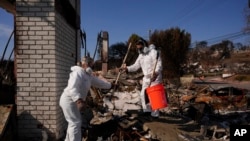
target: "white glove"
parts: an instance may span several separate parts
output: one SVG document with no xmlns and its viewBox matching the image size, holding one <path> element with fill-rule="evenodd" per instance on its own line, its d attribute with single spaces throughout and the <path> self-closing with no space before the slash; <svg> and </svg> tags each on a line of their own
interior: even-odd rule
<svg viewBox="0 0 250 141">
<path fill-rule="evenodd" d="M 120 71 L 123 73 L 124 72 L 126 72 L 127 74 L 128 70 L 126 64 L 125 63 L 123 64 L 122 65 L 119 70 Z"/>
</svg>

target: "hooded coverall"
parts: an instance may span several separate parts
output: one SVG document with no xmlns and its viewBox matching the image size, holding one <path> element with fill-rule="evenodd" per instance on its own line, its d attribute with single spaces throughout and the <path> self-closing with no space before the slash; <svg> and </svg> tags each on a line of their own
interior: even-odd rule
<svg viewBox="0 0 250 141">
<path fill-rule="evenodd" d="M 157 60 L 157 56 L 158 53 L 153 44 L 152 44 L 147 48 L 147 52 L 141 53 L 139 55 L 137 59 L 133 65 L 127 67 L 128 72 L 132 72 L 136 71 L 140 68 L 141 68 L 144 76 L 143 79 L 142 90 L 141 88 L 140 96 L 143 112 L 151 112 L 151 115 L 155 117 L 159 116 L 159 112 L 158 110 L 152 111 L 150 105 L 147 105 L 145 99 L 145 90 L 150 84 L 151 78 L 154 68 L 156 61 L 157 61 L 157 64 L 154 72 L 158 74 L 157 78 L 153 81 L 151 82 L 151 86 L 153 86 L 162 82 L 162 72 L 161 74 L 162 69 L 162 65 L 161 56 L 160 58 L 159 56 Z"/>
<path fill-rule="evenodd" d="M 111 87 L 111 83 L 102 80 L 92 75 L 87 73 L 82 67 L 76 66 L 71 67 L 71 72 L 70 74 L 67 87 L 64 90 L 61 96 L 60 101 L 59 103 L 63 111 L 65 118 L 68 123 L 67 131 L 65 141 L 81 141 L 82 136 L 81 135 L 81 123 L 82 123 L 81 119 L 81 115 L 76 103 L 77 100 L 81 98 L 85 101 L 88 92 L 91 86 L 92 86 L 103 89 L 110 89 Z"/>
</svg>

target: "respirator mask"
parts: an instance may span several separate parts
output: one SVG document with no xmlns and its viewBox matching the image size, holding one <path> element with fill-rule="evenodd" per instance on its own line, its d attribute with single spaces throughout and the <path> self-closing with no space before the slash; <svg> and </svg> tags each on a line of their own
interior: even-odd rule
<svg viewBox="0 0 250 141">
<path fill-rule="evenodd" d="M 139 49 L 138 48 L 138 53 L 141 54 L 147 54 L 149 52 L 149 48 L 147 47 L 143 47 Z"/>
</svg>

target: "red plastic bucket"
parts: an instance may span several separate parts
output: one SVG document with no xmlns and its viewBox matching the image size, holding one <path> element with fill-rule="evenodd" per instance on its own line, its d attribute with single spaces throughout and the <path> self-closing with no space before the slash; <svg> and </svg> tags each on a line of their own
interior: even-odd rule
<svg viewBox="0 0 250 141">
<path fill-rule="evenodd" d="M 148 96 L 149 100 L 149 101 L 151 105 L 152 110 L 155 110 L 167 107 L 167 100 L 166 98 L 164 86 L 162 84 L 159 84 L 146 88 L 146 92 Z"/>
</svg>

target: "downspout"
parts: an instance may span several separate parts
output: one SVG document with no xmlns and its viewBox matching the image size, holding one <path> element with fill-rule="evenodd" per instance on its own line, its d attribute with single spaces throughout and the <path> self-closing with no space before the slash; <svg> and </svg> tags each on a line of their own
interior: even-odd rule
<svg viewBox="0 0 250 141">
<path fill-rule="evenodd" d="M 75 42 L 76 40 L 75 49 L 75 64 L 77 64 L 78 60 L 78 45 L 79 39 L 78 41 L 79 35 L 80 27 L 76 26 L 76 27 L 75 31 L 76 29 L 75 36 L 76 38 Z M 75 20 L 76 20 L 76 24 L 77 26 L 79 21 L 78 20 L 78 12 L 77 14 L 78 10 L 78 6 L 77 8 L 78 4 L 77 1 L 79 0 L 75 0 L 75 10 L 76 14 L 74 15 L 76 15 Z M 79 2 L 80 4 L 80 1 Z"/>
</svg>

